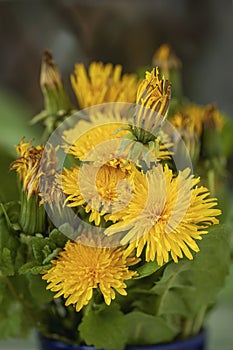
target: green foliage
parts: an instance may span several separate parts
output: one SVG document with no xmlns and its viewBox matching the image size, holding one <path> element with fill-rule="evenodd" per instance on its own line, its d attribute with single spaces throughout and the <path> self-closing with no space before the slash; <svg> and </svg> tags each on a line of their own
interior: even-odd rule
<svg viewBox="0 0 233 350">
<path fill-rule="evenodd" d="M 41 321 L 44 317 L 43 304 L 50 303 L 53 299 L 53 293 L 46 289 L 46 283 L 41 277 L 40 271 L 47 269 L 51 266 L 50 260 L 56 257 L 58 253 L 64 246 L 67 239 L 62 233 L 57 230 L 53 230 L 48 237 L 44 237 L 40 232 L 34 236 L 25 234 L 20 232 L 17 222 L 18 217 L 17 212 L 17 204 L 13 203 L 9 203 L 0 207 L 0 338 L 17 337 L 27 334 L 28 330 L 32 327 L 40 328 Z"/>
<path fill-rule="evenodd" d="M 54 293 L 46 289 L 47 283 L 41 278 L 41 274 L 52 267 L 51 261 L 57 257 L 60 251 L 64 249 L 68 237 L 76 237 L 76 231 L 66 222 L 58 229 L 52 229 L 52 224 L 46 215 L 43 206 L 38 206 L 40 198 L 35 195 L 30 197 L 31 207 L 24 210 L 23 200 L 28 203 L 27 193 L 23 196 L 20 203 L 12 202 L 0 206 L 0 337 L 4 338 L 24 335 L 33 327 L 49 336 L 76 344 L 94 345 L 96 349 L 121 350 L 127 345 L 147 345 L 171 341 L 178 337 L 183 338 L 199 332 L 206 312 L 215 302 L 219 291 L 223 286 L 230 264 L 230 249 L 228 231 L 223 225 L 210 229 L 208 234 L 199 242 L 200 252 L 194 255 L 193 261 L 183 258 L 177 264 L 171 261 L 161 267 L 155 262 L 145 262 L 144 252 L 140 264 L 130 267 L 138 272 L 137 276 L 126 282 L 127 297 L 116 293 L 116 298 L 108 307 L 103 301 L 102 295 L 95 295 L 87 306 L 77 313 L 72 305 L 66 308 L 64 298 L 53 299 Z M 28 139 L 36 135 L 31 129 L 22 127 L 22 118 L 28 117 L 30 113 L 18 100 L 11 103 L 9 97 L 0 94 L 0 115 L 6 116 L 0 143 L 1 161 L 0 184 L 0 201 L 6 202 L 10 200 L 18 201 L 16 173 L 8 173 L 8 168 L 13 159 L 14 150 L 13 145 L 18 143 L 22 136 L 26 134 Z M 193 171 L 203 175 L 202 183 L 221 182 L 219 175 L 225 174 L 225 157 L 232 155 L 233 145 L 232 135 L 233 127 L 228 120 L 221 134 L 208 129 L 195 144 L 198 157 L 201 149 L 206 161 L 197 160 Z M 48 136 L 65 118 L 74 112 L 64 91 L 60 90 L 62 100 L 52 95 L 57 92 L 45 87 L 45 110 L 33 122 L 43 121 L 46 128 L 44 136 Z M 172 75 L 169 77 L 173 80 L 173 95 L 168 116 L 180 111 L 183 104 L 190 104 L 181 93 L 180 77 Z M 82 206 L 76 210 L 81 218 L 89 223 L 89 215 Z M 69 169 L 73 163 L 73 157 L 66 157 L 65 164 Z M 37 226 L 38 207 L 41 209 L 42 224 Z M 144 77 L 146 66 L 137 72 L 140 78 Z M 149 166 L 149 153 L 145 152 L 146 170 Z M 166 161 L 176 174 L 175 163 Z M 228 228 L 232 227 L 232 218 L 228 215 Z M 138 151 L 133 159 L 138 165 Z M 126 146 L 131 144 L 133 140 L 126 140 Z M 141 145 L 137 143 L 134 152 Z M 224 193 L 222 202 L 226 202 Z M 227 202 L 225 211 L 230 206 Z M 152 135 L 147 133 L 147 138 Z"/>
<path fill-rule="evenodd" d="M 97 306 L 91 310 L 87 309 L 87 311 L 85 314 L 79 327 L 80 335 L 84 342 L 88 345 L 94 345 L 98 349 L 104 348 L 106 350 L 119 350 L 123 349 L 125 344 L 127 335 L 126 328 L 126 320 L 123 313 L 119 310 L 119 305 L 113 303 L 109 306 L 102 304 Z"/>
<path fill-rule="evenodd" d="M 127 343 L 131 345 L 146 345 L 155 344 L 163 342 L 168 342 L 175 338 L 177 331 L 166 322 L 162 317 L 149 315 L 145 313 L 138 311 L 133 311 L 125 316 L 125 320 L 127 324 Z"/>
<path fill-rule="evenodd" d="M 162 277 L 150 291 L 158 296 L 156 308 L 156 314 L 160 316 L 167 317 L 173 315 L 195 320 L 199 318 L 200 310 L 207 310 L 215 301 L 218 293 L 224 284 L 225 279 L 230 265 L 230 257 L 229 238 L 228 234 L 223 226 L 218 226 L 217 228 L 211 229 L 209 234 L 203 237 L 203 239 L 200 243 L 200 252 L 195 256 L 193 261 L 184 259 L 177 264 L 172 263 L 166 268 Z M 192 329 L 189 330 L 192 334 Z"/>
<path fill-rule="evenodd" d="M 137 270 L 138 276 L 134 277 L 134 279 L 140 279 L 149 276 L 155 272 L 160 268 L 156 260 L 151 262 L 146 262 L 142 265 L 137 268 Z"/>
<path fill-rule="evenodd" d="M 226 118 L 226 121 L 223 127 L 221 135 L 221 143 L 223 150 L 225 156 L 228 157 L 232 155 L 233 153 L 233 137 L 232 139 L 233 131 L 233 124 L 231 120 Z"/>
<path fill-rule="evenodd" d="M 29 290 L 34 300 L 39 304 L 48 303 L 52 301 L 53 299 L 53 293 L 50 291 L 46 290 L 46 285 L 47 285 L 46 281 L 42 280 L 41 276 L 39 275 L 33 275 L 29 274 L 27 277 L 29 281 Z"/>
<path fill-rule="evenodd" d="M 50 261 L 55 258 L 64 246 L 67 240 L 67 238 L 58 230 L 54 229 L 50 234 L 48 238 L 39 233 L 34 236 L 29 235 L 21 234 L 20 238 L 21 242 L 27 246 L 29 251 L 31 255 L 31 259 L 27 259 L 27 261 L 20 267 L 19 272 L 22 274 L 27 274 L 29 271 L 33 274 L 39 274 L 42 270 L 47 269 L 51 267 Z"/>
</svg>

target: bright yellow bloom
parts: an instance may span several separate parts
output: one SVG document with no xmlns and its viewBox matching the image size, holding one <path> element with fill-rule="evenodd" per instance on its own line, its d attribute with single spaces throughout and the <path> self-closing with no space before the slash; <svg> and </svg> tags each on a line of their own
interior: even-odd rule
<svg viewBox="0 0 233 350">
<path fill-rule="evenodd" d="M 103 295 L 106 304 L 109 305 L 115 297 L 115 291 L 122 295 L 127 295 L 125 282 L 138 274 L 134 271 L 129 270 L 129 266 L 133 265 L 138 262 L 138 259 L 127 256 L 122 248 L 103 248 L 84 245 L 78 242 L 73 242 L 68 241 L 64 249 L 59 255 L 57 259 L 52 261 L 53 266 L 42 278 L 50 283 L 46 288 L 57 293 L 54 298 L 62 296 L 67 299 L 65 305 L 76 304 L 76 312 L 80 311 L 89 302 L 93 295 L 93 290 L 98 288 Z"/>
<path fill-rule="evenodd" d="M 83 64 L 77 64 L 75 67 L 75 71 L 71 78 L 71 82 L 75 93 L 79 103 L 79 107 L 82 109 L 98 104 L 109 102 L 135 102 L 137 87 L 137 79 L 135 74 L 126 74 L 122 75 L 122 65 L 117 65 L 114 67 L 111 63 L 105 64 L 101 62 L 92 62 L 89 67 L 88 72 L 86 70 Z"/>
<path fill-rule="evenodd" d="M 195 252 L 199 251 L 198 246 L 194 240 L 200 240 L 202 235 L 208 232 L 206 229 L 210 224 L 218 224 L 218 220 L 214 217 L 220 215 L 222 211 L 212 208 L 217 204 L 215 198 L 207 198 L 209 194 L 208 189 L 202 186 L 197 188 L 199 180 L 190 175 L 189 169 L 179 172 L 178 176 L 174 177 L 172 172 L 166 165 L 163 171 L 161 164 L 144 174 L 137 175 L 134 180 L 135 192 L 130 203 L 126 209 L 112 215 L 108 215 L 108 219 L 115 221 L 120 221 L 106 229 L 106 234 L 109 235 L 119 232 L 127 231 L 121 242 L 123 244 L 129 243 L 129 251 L 136 249 L 138 258 L 142 253 L 143 249 L 145 248 L 146 261 L 152 261 L 157 259 L 159 265 L 169 261 L 169 252 L 174 261 L 178 263 L 178 258 L 182 258 L 184 253 L 189 259 L 193 258 L 190 248 Z"/>
<path fill-rule="evenodd" d="M 123 164 L 119 162 L 117 167 L 117 159 L 116 164 L 112 163 L 108 165 L 106 164 L 100 167 L 94 167 L 94 165 L 85 164 L 80 168 L 76 166 L 69 170 L 65 168 L 62 175 L 62 190 L 67 196 L 66 201 L 69 201 L 68 206 L 75 207 L 83 205 L 87 213 L 90 213 L 89 221 L 92 222 L 94 221 L 96 225 L 100 225 L 101 217 L 106 214 L 117 211 L 126 206 L 130 199 L 132 190 L 131 187 L 131 175 L 134 170 L 135 172 L 135 167 L 128 162 L 125 168 Z"/>
<path fill-rule="evenodd" d="M 138 88 L 137 93 L 136 103 L 141 105 L 141 106 L 156 112 L 160 116 L 166 117 L 166 115 L 171 95 L 171 85 L 164 77 L 160 78 L 159 70 L 157 66 L 156 70 L 154 69 L 150 72 L 147 71 L 145 79 L 141 82 Z M 144 120 L 145 126 L 148 124 L 152 126 L 155 124 L 150 121 Z M 143 127 L 143 121 L 139 126 Z"/>
<path fill-rule="evenodd" d="M 101 125 L 97 125 L 89 123 L 89 130 L 85 131 L 86 126 L 84 121 L 83 123 L 82 121 L 77 123 L 75 127 L 64 132 L 64 139 L 67 145 L 65 146 L 66 152 L 83 161 L 88 157 L 89 161 L 91 155 L 92 160 L 98 161 L 98 160 L 102 162 L 107 157 L 113 153 L 117 154 L 120 150 L 120 139 L 126 132 L 126 131 L 117 132 L 119 128 L 125 125 L 121 123 L 106 123 Z M 111 142 L 107 142 L 111 140 L 115 140 L 116 141 Z M 115 139 L 119 139 L 118 141 Z"/>
<path fill-rule="evenodd" d="M 108 115 L 108 121 L 106 121 L 106 116 L 100 113 L 93 116 L 91 116 L 89 121 L 82 120 L 77 123 L 74 128 L 64 131 L 63 136 L 66 145 L 64 146 L 66 153 L 71 154 L 82 161 L 92 161 L 96 164 L 102 164 L 104 161 L 114 167 L 119 166 L 127 167 L 127 164 L 126 159 L 131 159 L 129 149 L 122 147 L 122 145 L 127 138 L 128 130 L 119 130 L 128 125 L 127 121 L 118 115 Z M 159 145 L 156 156 L 156 161 L 168 159 L 171 155 L 169 149 L 172 145 L 167 135 L 164 134 L 160 143 L 158 139 L 158 145 Z M 145 146 L 141 145 L 145 149 L 145 153 L 149 151 Z M 137 141 L 133 141 L 134 145 Z M 128 167 L 132 167 L 129 163 Z M 155 151 L 153 153 L 155 156 Z"/>
<path fill-rule="evenodd" d="M 196 135 L 200 138 L 204 127 L 215 130 L 221 131 L 224 121 L 218 110 L 214 106 L 210 105 L 204 106 L 204 107 L 196 105 L 188 105 L 181 110 L 181 112 L 175 114 L 170 120 L 170 121 L 178 130 L 182 130 L 187 131 L 192 135 Z"/>
<path fill-rule="evenodd" d="M 166 117 L 169 105 L 171 94 L 171 84 L 168 83 L 168 81 L 160 77 L 158 67 L 150 72 L 146 72 L 146 77 L 140 84 L 137 91 L 137 96 L 136 101 L 137 105 L 134 117 L 132 119 L 132 125 L 130 125 L 130 131 L 134 138 L 136 140 L 140 142 L 145 145 L 151 145 L 151 141 L 153 144 L 160 133 L 162 124 Z"/>
</svg>

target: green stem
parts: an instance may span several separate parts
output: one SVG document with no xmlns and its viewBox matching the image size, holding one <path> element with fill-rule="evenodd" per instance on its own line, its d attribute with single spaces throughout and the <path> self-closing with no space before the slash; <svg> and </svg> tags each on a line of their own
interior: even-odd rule
<svg viewBox="0 0 233 350">
<path fill-rule="evenodd" d="M 193 327 L 192 334 L 195 335 L 199 333 L 202 327 L 204 319 L 206 312 L 206 306 L 203 306 L 199 311 L 194 322 Z"/>
<path fill-rule="evenodd" d="M 182 331 L 181 336 L 182 339 L 186 339 L 186 338 L 190 337 L 190 336 L 192 333 L 193 324 L 193 320 L 192 319 L 188 319 L 186 320 L 185 320 Z"/>
<path fill-rule="evenodd" d="M 45 210 L 43 206 L 39 204 L 40 199 L 36 195 L 32 194 L 28 199 L 27 194 L 23 189 L 21 192 L 21 206 L 19 222 L 22 229 L 24 233 L 31 234 L 31 235 L 37 233 L 44 232 L 46 223 Z"/>
<path fill-rule="evenodd" d="M 213 169 L 209 169 L 211 170 L 208 170 L 207 177 L 208 175 L 208 187 L 212 195 L 216 194 L 215 193 L 215 174 Z"/>
</svg>

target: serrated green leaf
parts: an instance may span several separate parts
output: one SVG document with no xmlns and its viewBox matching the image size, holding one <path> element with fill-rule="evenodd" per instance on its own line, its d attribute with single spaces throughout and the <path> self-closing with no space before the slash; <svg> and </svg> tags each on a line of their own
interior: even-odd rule
<svg viewBox="0 0 233 350">
<path fill-rule="evenodd" d="M 26 273 L 31 272 L 31 269 L 38 266 L 38 265 L 37 261 L 33 260 L 31 261 L 30 261 L 26 263 L 20 267 L 19 272 L 21 274 L 28 274 Z"/>
<path fill-rule="evenodd" d="M 58 249 L 53 250 L 53 252 L 48 255 L 43 261 L 43 264 L 47 264 L 48 263 L 58 255 L 61 250 L 61 248 L 56 248 Z"/>
<path fill-rule="evenodd" d="M 124 314 L 120 310 L 118 305 L 112 303 L 110 306 L 104 305 L 99 309 L 93 309 L 88 312 L 83 318 L 81 323 L 78 329 L 79 329 L 81 337 L 87 345 L 94 345 L 96 349 L 104 348 L 106 350 L 120 350 L 124 348 L 126 340 L 126 324 Z"/>
<path fill-rule="evenodd" d="M 139 311 L 133 311 L 126 315 L 125 318 L 127 325 L 127 334 L 128 332 L 127 344 L 132 345 L 147 345 L 154 344 L 171 341 L 177 335 L 177 330 L 171 327 L 162 317 L 149 315 Z"/>
<path fill-rule="evenodd" d="M 19 273 L 22 274 L 32 273 L 33 274 L 39 274 L 42 270 L 46 270 L 50 268 L 51 268 L 52 265 L 50 264 L 40 265 L 39 266 L 37 261 L 33 260 L 34 261 L 30 261 L 21 266 L 20 270 L 19 268 Z"/>
<path fill-rule="evenodd" d="M 51 241 L 55 243 L 57 247 L 61 248 L 65 248 L 64 247 L 68 239 L 63 233 L 56 229 L 55 229 L 50 233 L 49 237 Z"/>
<path fill-rule="evenodd" d="M 44 238 L 34 237 L 33 238 L 31 244 L 32 244 L 32 248 L 33 254 L 35 258 L 38 262 L 42 263 L 45 257 L 44 253 L 44 249 L 47 243 L 45 239 Z M 49 252 L 50 254 L 50 251 Z"/>
<path fill-rule="evenodd" d="M 33 274 L 37 275 L 37 274 L 41 273 L 41 271 L 50 269 L 52 266 L 52 264 L 45 264 L 47 265 L 40 266 L 36 266 L 31 268 L 30 272 Z"/>
<path fill-rule="evenodd" d="M 15 272 L 14 268 L 14 264 L 12 260 L 11 252 L 7 247 L 3 248 L 0 259 L 0 268 L 2 273 L 7 276 L 13 276 Z"/>
</svg>

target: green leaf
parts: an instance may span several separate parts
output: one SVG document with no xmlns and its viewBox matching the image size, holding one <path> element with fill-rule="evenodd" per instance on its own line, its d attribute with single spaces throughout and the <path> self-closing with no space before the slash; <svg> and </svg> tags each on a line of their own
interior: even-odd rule
<svg viewBox="0 0 233 350">
<path fill-rule="evenodd" d="M 47 243 L 45 239 L 43 238 L 37 237 L 33 237 L 32 242 L 31 241 L 32 246 L 33 254 L 36 260 L 41 263 L 43 262 L 45 256 L 44 253 L 44 249 Z M 50 254 L 50 249 L 49 252 Z"/>
<path fill-rule="evenodd" d="M 52 264 L 45 264 L 47 265 L 40 266 L 36 266 L 31 268 L 30 272 L 33 274 L 37 275 L 37 274 L 41 273 L 42 270 L 47 270 L 51 268 L 52 266 Z"/>
<path fill-rule="evenodd" d="M 34 260 L 33 260 L 31 261 L 30 261 L 21 266 L 21 268 L 19 270 L 19 274 L 28 274 L 26 273 L 39 274 L 42 270 L 46 270 L 50 268 L 51 268 L 52 265 L 50 264 L 42 265 L 38 265 L 38 262 Z"/>
<path fill-rule="evenodd" d="M 200 248 L 200 252 L 195 255 L 193 261 L 185 259 L 181 260 L 178 264 L 172 263 L 166 268 L 162 277 L 150 291 L 158 294 L 157 311 L 157 315 L 172 315 L 170 314 L 185 316 L 189 318 L 195 317 L 198 313 L 200 309 L 206 309 L 214 303 L 217 297 L 218 292 L 223 286 L 230 264 L 230 252 L 228 235 L 224 226 L 218 225 L 217 227 L 210 229 L 208 234 L 204 236 L 202 240 L 199 244 Z"/>
<path fill-rule="evenodd" d="M 60 248 L 64 248 L 65 245 L 68 239 L 63 233 L 56 229 L 55 229 L 50 233 L 49 237 L 52 243 L 53 242 L 54 242 L 56 246 Z"/>
<path fill-rule="evenodd" d="M 158 270 L 159 270 L 160 266 L 158 265 L 157 261 L 153 261 L 145 263 L 143 265 L 137 268 L 138 276 L 134 277 L 134 279 L 140 279 L 149 276 Z"/>
<path fill-rule="evenodd" d="M 118 305 L 113 303 L 109 306 L 104 304 L 97 309 L 88 310 L 88 312 L 84 316 L 80 325 L 78 329 L 79 329 L 81 337 L 87 345 L 92 345 L 98 349 L 103 348 L 106 350 L 120 350 L 124 348 L 126 340 L 126 324 L 125 320 L 124 315 L 120 310 Z"/>
<path fill-rule="evenodd" d="M 193 266 L 190 267 L 189 280 L 192 285 L 195 289 L 189 293 L 187 300 L 194 311 L 198 311 L 202 306 L 209 305 L 215 302 L 219 291 L 224 286 L 226 277 L 229 271 L 230 263 L 229 233 L 224 225 L 218 225 L 218 226 L 211 228 L 208 235 L 204 236 L 202 241 L 199 243 L 200 251 L 195 257 L 194 261 L 189 263 Z"/>
<path fill-rule="evenodd" d="M 37 266 L 38 266 L 38 265 L 37 261 L 33 260 L 31 261 L 30 261 L 26 263 L 20 267 L 19 272 L 21 274 L 25 274 L 32 271 L 31 270 L 31 269 Z"/>
<path fill-rule="evenodd" d="M 50 291 L 45 289 L 47 285 L 46 281 L 42 280 L 42 277 L 37 275 L 28 275 L 29 285 L 29 289 L 32 296 L 36 302 L 40 304 L 52 302 L 54 294 Z"/>
<path fill-rule="evenodd" d="M 171 341 L 177 335 L 177 331 L 168 324 L 162 317 L 149 315 L 139 311 L 133 311 L 125 316 L 125 318 L 127 325 L 128 336 L 127 340 L 127 344 L 132 345 L 147 345 L 154 344 Z"/>
<path fill-rule="evenodd" d="M 11 252 L 7 247 L 3 248 L 0 259 L 0 268 L 2 273 L 7 276 L 13 276 L 15 272 L 14 268 L 14 264 L 12 260 Z"/>
<path fill-rule="evenodd" d="M 189 262 L 185 259 L 176 264 L 174 262 L 167 266 L 164 273 L 162 277 L 150 291 L 158 295 L 157 308 L 157 315 L 169 315 L 173 314 L 177 315 L 188 316 L 190 312 L 189 305 L 185 303 L 183 299 L 183 295 L 190 292 L 190 286 L 187 282 L 186 274 L 184 274 L 190 267 Z"/>
<path fill-rule="evenodd" d="M 56 248 L 58 249 L 53 250 L 53 252 L 48 255 L 47 256 L 43 261 L 43 264 L 47 264 L 48 263 L 58 255 L 61 250 L 61 248 Z"/>
</svg>

